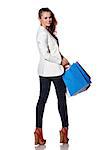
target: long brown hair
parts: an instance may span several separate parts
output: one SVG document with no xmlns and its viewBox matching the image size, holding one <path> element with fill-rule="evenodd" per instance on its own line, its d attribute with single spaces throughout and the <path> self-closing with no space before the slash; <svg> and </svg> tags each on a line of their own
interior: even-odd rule
<svg viewBox="0 0 97 150">
<path fill-rule="evenodd" d="M 57 22 L 57 21 L 53 12 L 48 8 L 41 8 L 38 13 L 39 20 L 40 18 L 41 20 L 42 13 L 45 12 L 50 12 L 51 14 L 52 20 L 52 22 L 49 28 L 48 26 L 47 29 L 57 41 L 58 45 L 59 45 L 58 39 L 55 35 L 54 33 L 56 28 Z"/>
</svg>

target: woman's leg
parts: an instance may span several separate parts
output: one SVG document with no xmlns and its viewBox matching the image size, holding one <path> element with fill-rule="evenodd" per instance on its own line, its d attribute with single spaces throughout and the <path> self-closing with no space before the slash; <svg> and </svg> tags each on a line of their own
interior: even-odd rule
<svg viewBox="0 0 97 150">
<path fill-rule="evenodd" d="M 45 77 L 43 77 L 39 76 L 40 80 L 40 92 L 39 99 L 37 103 L 36 110 L 36 128 L 42 128 L 42 122 L 43 114 L 45 106 L 45 104 L 47 100 L 49 94 L 51 82 L 49 78 Z"/>
<path fill-rule="evenodd" d="M 58 76 L 60 77 L 53 77 L 52 80 L 54 84 L 55 87 L 58 100 L 58 108 L 62 122 L 62 126 L 63 128 L 66 127 L 68 128 L 68 114 L 67 109 L 66 98 L 66 94 L 65 96 L 66 92 L 66 87 L 63 81 L 62 76 Z"/>
</svg>

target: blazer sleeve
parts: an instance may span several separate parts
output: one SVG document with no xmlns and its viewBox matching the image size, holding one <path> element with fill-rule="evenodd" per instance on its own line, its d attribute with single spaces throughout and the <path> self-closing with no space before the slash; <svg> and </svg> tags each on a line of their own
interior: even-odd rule
<svg viewBox="0 0 97 150">
<path fill-rule="evenodd" d="M 42 31 L 38 34 L 37 39 L 37 43 L 39 50 L 40 54 L 44 59 L 54 63 L 61 64 L 61 57 L 59 58 L 56 57 L 51 55 L 48 48 L 48 36 L 46 32 L 45 31 Z"/>
</svg>

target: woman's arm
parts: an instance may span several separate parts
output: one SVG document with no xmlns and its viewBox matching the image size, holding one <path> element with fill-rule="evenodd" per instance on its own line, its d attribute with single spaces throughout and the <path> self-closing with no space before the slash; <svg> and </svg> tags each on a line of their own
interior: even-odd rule
<svg viewBox="0 0 97 150">
<path fill-rule="evenodd" d="M 62 59 L 60 58 L 62 57 L 57 58 L 57 57 L 51 55 L 48 48 L 48 38 L 47 40 L 48 37 L 46 32 L 45 31 L 41 31 L 38 35 L 37 40 L 37 42 L 40 53 L 44 59 L 54 63 L 61 64 Z"/>
</svg>

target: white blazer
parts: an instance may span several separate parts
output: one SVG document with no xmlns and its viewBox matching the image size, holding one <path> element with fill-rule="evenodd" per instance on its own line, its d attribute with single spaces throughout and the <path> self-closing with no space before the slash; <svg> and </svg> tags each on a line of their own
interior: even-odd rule
<svg viewBox="0 0 97 150">
<path fill-rule="evenodd" d="M 38 67 L 38 74 L 41 76 L 46 77 L 50 77 L 59 76 L 63 74 L 64 73 L 64 69 L 62 65 L 60 65 L 61 63 L 61 56 L 59 52 L 59 47 L 58 47 L 56 39 L 49 33 L 47 29 L 46 29 L 42 26 L 40 26 L 37 33 L 36 40 L 37 40 L 37 44 L 39 51 L 40 55 L 40 59 Z"/>
</svg>

